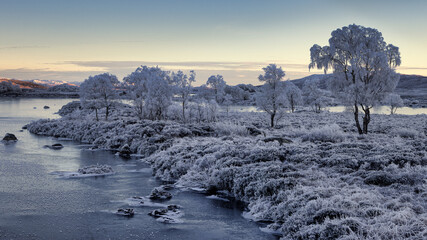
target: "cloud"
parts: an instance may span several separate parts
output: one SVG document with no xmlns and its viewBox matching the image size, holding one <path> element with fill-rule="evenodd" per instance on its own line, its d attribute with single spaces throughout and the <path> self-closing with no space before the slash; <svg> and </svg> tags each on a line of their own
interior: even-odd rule
<svg viewBox="0 0 427 240">
<path fill-rule="evenodd" d="M 46 46 L 40 46 L 34 45 L 31 45 L 27 46 L 10 46 L 0 47 L 0 50 L 4 50 L 17 49 L 34 49 L 45 48 L 49 48 Z"/>
<path fill-rule="evenodd" d="M 45 63 L 43 68 L 24 68 L 0 70 L 0 76 L 22 79 L 45 79 L 49 80 L 82 81 L 91 75 L 107 72 L 117 75 L 119 79 L 123 78 L 136 69 L 139 65 L 158 66 L 166 70 L 173 71 L 182 70 L 187 73 L 190 70 L 195 70 L 197 75 L 196 85 L 200 85 L 204 84 L 210 75 L 219 74 L 223 75 L 227 83 L 231 85 L 242 83 L 252 84 L 256 85 L 260 84 L 257 77 L 263 72 L 262 68 L 269 64 L 268 62 L 253 62 L 245 61 L 237 62 L 227 61 L 223 62 L 207 61 L 170 61 L 166 62 L 146 61 L 66 61 L 54 63 Z M 286 72 L 286 79 L 295 79 L 307 76 L 318 72 L 308 72 L 307 64 L 283 63 L 275 61 L 270 61 L 283 67 Z"/>
<path fill-rule="evenodd" d="M 396 69 L 401 70 L 427 70 L 427 67 L 415 67 L 405 66 L 401 66 Z"/>
<path fill-rule="evenodd" d="M 293 71 L 297 69 L 297 70 L 308 71 L 308 64 L 303 64 L 283 63 L 275 61 L 267 62 L 237 62 L 193 61 L 168 61 L 164 62 L 149 61 L 64 61 L 66 62 L 54 63 L 57 64 L 73 64 L 78 66 L 87 67 L 98 67 L 106 69 L 106 70 L 111 69 L 135 68 L 141 65 L 153 66 L 157 66 L 162 67 L 169 70 L 217 70 L 219 71 L 224 70 L 247 71 L 254 71 L 261 72 L 262 67 L 264 67 L 270 63 L 275 63 L 283 67 L 285 71 L 289 70 Z"/>
</svg>

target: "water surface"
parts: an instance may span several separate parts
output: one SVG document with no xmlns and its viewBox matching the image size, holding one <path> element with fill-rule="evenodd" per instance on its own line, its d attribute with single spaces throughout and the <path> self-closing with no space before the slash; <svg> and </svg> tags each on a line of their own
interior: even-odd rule
<svg viewBox="0 0 427 240">
<path fill-rule="evenodd" d="M 59 141 L 53 138 L 33 135 L 25 131 L 20 131 L 21 127 L 31 121 L 41 118 L 58 118 L 54 114 L 61 106 L 72 100 L 68 99 L 0 99 L 0 137 L 9 132 L 15 134 L 20 141 L 13 144 L 0 144 L 0 239 L 207 239 L 278 239 L 272 235 L 261 232 L 257 223 L 251 222 L 241 217 L 242 211 L 241 206 L 233 202 L 225 202 L 214 199 L 208 199 L 205 195 L 192 192 L 173 191 L 174 197 L 167 203 L 181 205 L 184 213 L 182 224 L 162 224 L 146 214 L 156 208 L 142 207 L 135 208 L 136 214 L 132 219 L 113 214 L 119 208 L 128 206 L 123 200 L 133 196 L 147 196 L 153 188 L 159 186 L 161 182 L 152 177 L 150 167 L 136 159 L 126 160 L 105 151 L 90 151 L 87 146 L 71 141 Z M 63 179 L 51 173 L 57 171 L 74 171 L 81 167 L 94 164 L 107 164 L 112 166 L 117 173 L 110 176 L 73 179 Z M 66 146 L 60 150 L 42 148 L 58 142 Z M 46 105 L 51 107 L 48 109 L 42 109 Z"/>
</svg>

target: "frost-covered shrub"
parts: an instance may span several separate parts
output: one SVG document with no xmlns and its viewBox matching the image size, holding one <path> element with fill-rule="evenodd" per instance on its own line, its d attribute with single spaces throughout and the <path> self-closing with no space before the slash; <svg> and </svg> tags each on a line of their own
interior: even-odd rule
<svg viewBox="0 0 427 240">
<path fill-rule="evenodd" d="M 402 137 L 403 138 L 411 138 L 413 139 L 417 137 L 420 133 L 414 129 L 404 128 L 396 128 L 398 129 L 394 129 L 392 132 L 393 135 Z"/>
<path fill-rule="evenodd" d="M 341 128 L 336 124 L 333 124 L 329 126 L 324 126 L 320 128 L 310 130 L 307 134 L 302 137 L 303 142 L 304 141 L 309 141 L 313 142 L 317 141 L 324 142 L 341 142 L 345 140 L 346 136 L 343 132 Z"/>
<path fill-rule="evenodd" d="M 242 125 L 229 122 L 220 122 L 213 124 L 214 131 L 218 134 L 221 135 L 230 135 L 247 136 L 249 132 L 248 131 L 247 127 Z"/>
<path fill-rule="evenodd" d="M 91 116 L 86 122 L 76 117 L 68 117 L 57 120 L 40 120 L 28 125 L 29 131 L 39 134 L 66 137 L 95 144 L 100 148 L 119 149 L 124 146 L 129 146 L 132 152 L 143 154 L 152 165 L 153 174 L 162 180 L 174 182 L 180 186 L 202 188 L 211 193 L 221 192 L 247 203 L 247 211 L 244 215 L 253 219 L 273 222 L 266 228 L 283 233 L 283 239 L 424 239 L 427 233 L 427 181 L 427 161 L 425 133 L 427 129 L 425 116 L 409 116 L 399 115 L 389 116 L 377 115 L 370 124 L 372 131 L 370 135 L 359 137 L 354 132 L 354 123 L 347 121 L 347 113 L 325 113 L 297 112 L 286 117 L 277 129 L 268 129 L 263 113 L 230 113 L 226 121 L 210 123 L 205 120 L 184 124 L 172 121 L 159 121 L 139 120 L 127 114 L 126 107 L 111 115 L 110 121 L 95 122 Z M 391 129 L 411 128 L 420 133 L 407 137 L 397 135 Z M 254 136 L 245 134 L 247 128 L 253 128 L 265 133 Z M 273 139 L 290 139 L 281 143 Z M 224 115 L 217 115 L 220 121 Z"/>
</svg>

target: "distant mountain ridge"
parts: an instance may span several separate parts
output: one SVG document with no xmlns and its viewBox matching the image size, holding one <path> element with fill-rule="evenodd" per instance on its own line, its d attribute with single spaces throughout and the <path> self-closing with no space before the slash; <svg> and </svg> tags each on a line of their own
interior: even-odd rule
<svg viewBox="0 0 427 240">
<path fill-rule="evenodd" d="M 47 89 L 50 87 L 62 85 L 67 85 L 76 87 L 79 86 L 73 83 L 69 83 L 65 81 L 57 80 L 41 80 L 37 79 L 29 80 L 20 80 L 8 78 L 4 78 L 0 77 L 0 82 L 6 81 L 10 81 L 12 84 L 17 85 L 22 89 Z"/>
<path fill-rule="evenodd" d="M 9 81 L 10 82 L 14 85 L 16 85 L 20 87 L 22 89 L 48 89 L 48 86 L 46 86 L 36 83 L 28 81 L 19 80 L 6 78 L 0 78 L 0 82 L 5 82 Z"/>
<path fill-rule="evenodd" d="M 35 83 L 41 85 L 49 87 L 61 85 L 65 84 L 67 85 L 74 86 L 78 86 L 72 83 L 69 83 L 65 81 L 57 80 L 44 80 L 34 79 L 32 80 L 25 80 L 27 81 Z"/>
</svg>

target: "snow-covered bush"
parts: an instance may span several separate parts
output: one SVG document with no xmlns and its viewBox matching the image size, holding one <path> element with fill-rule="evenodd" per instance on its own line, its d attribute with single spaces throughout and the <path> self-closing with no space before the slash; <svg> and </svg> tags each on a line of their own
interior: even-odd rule
<svg viewBox="0 0 427 240">
<path fill-rule="evenodd" d="M 328 126 L 323 126 L 323 127 L 310 130 L 307 134 L 302 137 L 303 142 L 304 141 L 309 141 L 316 142 L 314 141 L 327 142 L 341 142 L 345 140 L 346 136 L 340 127 L 336 124 L 333 124 Z"/>
<path fill-rule="evenodd" d="M 81 109 L 81 105 L 80 101 L 73 101 L 71 102 L 70 102 L 61 107 L 61 109 L 59 109 L 58 114 L 63 117 L 75 111 L 75 110 L 79 110 Z"/>
</svg>

